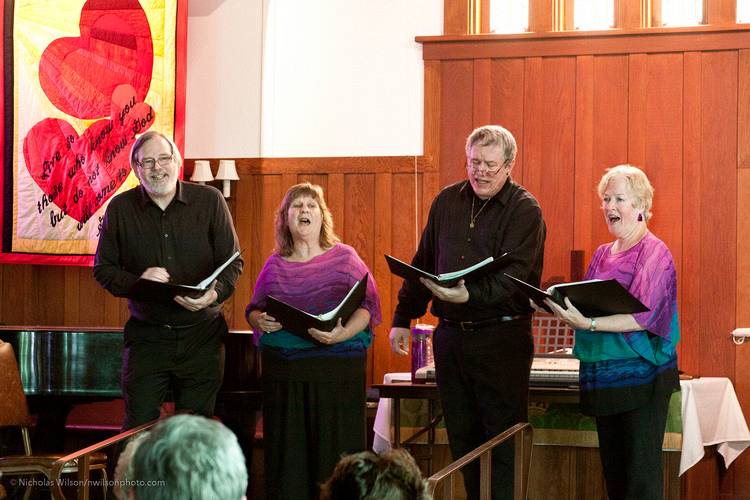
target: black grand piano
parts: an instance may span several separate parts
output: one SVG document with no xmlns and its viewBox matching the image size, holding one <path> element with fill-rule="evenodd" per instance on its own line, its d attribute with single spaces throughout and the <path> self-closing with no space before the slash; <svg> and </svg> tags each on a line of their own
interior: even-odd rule
<svg viewBox="0 0 750 500">
<path fill-rule="evenodd" d="M 121 398 L 120 380 L 123 346 L 122 329 L 101 328 L 0 326 L 0 339 L 12 345 L 17 357 L 23 385 L 31 411 L 38 416 L 32 440 L 32 448 L 37 451 L 62 452 L 64 444 L 64 429 L 67 416 L 74 405 Z M 217 398 L 216 415 L 236 434 L 245 454 L 249 466 L 252 455 L 252 444 L 255 428 L 255 416 L 261 405 L 261 398 L 257 352 L 252 340 L 252 331 L 232 330 L 225 338 L 225 369 L 223 383 Z"/>
</svg>

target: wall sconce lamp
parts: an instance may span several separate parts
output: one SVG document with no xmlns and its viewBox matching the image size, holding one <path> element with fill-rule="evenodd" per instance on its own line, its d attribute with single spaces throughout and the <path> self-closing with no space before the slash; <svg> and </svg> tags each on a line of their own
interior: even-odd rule
<svg viewBox="0 0 750 500">
<path fill-rule="evenodd" d="M 218 171 L 215 178 L 217 180 L 221 180 L 223 184 L 223 195 L 226 199 L 230 197 L 230 180 L 240 180 L 236 170 L 235 160 L 229 160 L 220 160 Z"/>
<path fill-rule="evenodd" d="M 750 336 L 750 328 L 736 328 L 731 334 L 733 340 L 735 344 L 739 345 L 744 343 L 745 339 Z"/>
<path fill-rule="evenodd" d="M 214 178 L 211 171 L 209 161 L 205 160 L 196 160 L 194 165 L 194 169 L 190 179 L 192 182 L 196 182 L 200 184 L 205 184 L 205 183 L 213 180 Z"/>
</svg>

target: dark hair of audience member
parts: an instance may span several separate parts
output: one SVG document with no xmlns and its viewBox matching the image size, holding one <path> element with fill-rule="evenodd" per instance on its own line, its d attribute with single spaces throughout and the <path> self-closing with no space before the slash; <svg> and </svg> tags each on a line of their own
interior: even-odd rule
<svg viewBox="0 0 750 500">
<path fill-rule="evenodd" d="M 380 456 L 368 451 L 345 456 L 337 464 L 332 475 L 321 487 L 321 500 L 432 500 L 427 491 L 426 484 L 416 463 L 411 455 L 403 449 L 397 449 L 385 453 Z"/>
</svg>

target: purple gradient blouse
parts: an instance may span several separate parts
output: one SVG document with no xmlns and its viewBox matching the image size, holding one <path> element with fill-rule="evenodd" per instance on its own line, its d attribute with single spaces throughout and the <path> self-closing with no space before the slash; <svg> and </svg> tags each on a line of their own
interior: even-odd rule
<svg viewBox="0 0 750 500">
<path fill-rule="evenodd" d="M 264 310 L 266 306 L 266 296 L 271 295 L 287 303 L 312 314 L 326 313 L 337 306 L 355 283 L 370 271 L 351 246 L 339 242 L 330 249 L 306 262 L 290 262 L 275 253 L 268 258 L 257 279 L 252 299 L 246 310 L 246 316 L 253 310 Z M 370 313 L 370 331 L 381 322 L 381 313 L 379 297 L 374 279 L 370 272 L 366 293 L 361 306 Z"/>
</svg>

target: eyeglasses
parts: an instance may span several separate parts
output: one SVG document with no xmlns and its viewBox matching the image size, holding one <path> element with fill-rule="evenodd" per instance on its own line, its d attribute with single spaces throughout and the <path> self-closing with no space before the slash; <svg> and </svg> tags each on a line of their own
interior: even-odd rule
<svg viewBox="0 0 750 500">
<path fill-rule="evenodd" d="M 150 170 L 154 168 L 158 162 L 158 165 L 164 167 L 168 165 L 173 161 L 174 155 L 161 155 L 157 158 L 145 158 L 139 162 L 137 160 L 136 163 L 139 167 L 145 170 Z"/>
<path fill-rule="evenodd" d="M 472 159 L 467 162 L 467 169 L 472 171 L 474 173 L 480 173 L 484 175 L 493 176 L 497 174 L 508 162 L 506 161 L 499 165 L 495 162 L 487 162 L 482 160 L 476 159 Z"/>
</svg>

